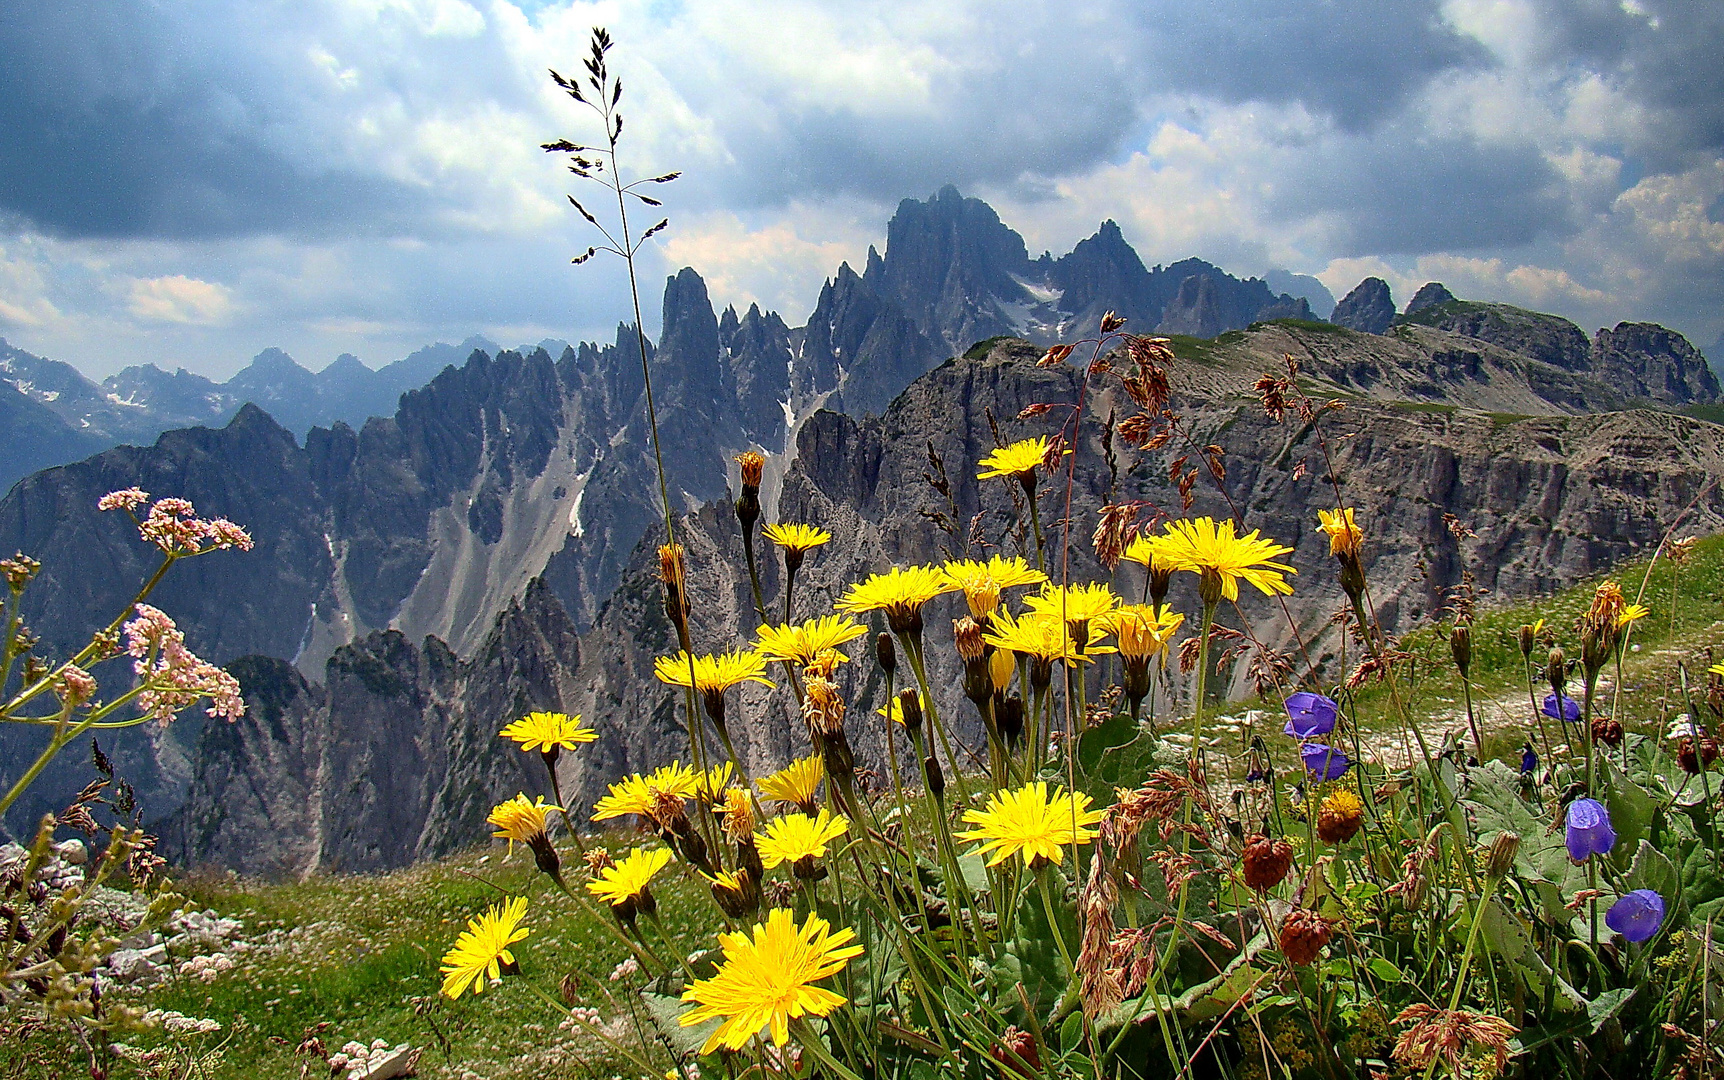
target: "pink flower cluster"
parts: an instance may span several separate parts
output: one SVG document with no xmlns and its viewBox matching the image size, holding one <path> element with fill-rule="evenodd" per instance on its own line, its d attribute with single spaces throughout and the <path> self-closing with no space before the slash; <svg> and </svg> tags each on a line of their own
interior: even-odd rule
<svg viewBox="0 0 1724 1080">
<path fill-rule="evenodd" d="M 224 518 L 206 520 L 198 518 L 191 502 L 181 498 L 170 497 L 157 500 L 139 526 L 141 537 L 169 555 L 195 555 L 211 550 L 234 548 L 250 551 L 254 541 L 245 529 Z M 122 509 L 130 513 L 149 500 L 149 494 L 136 487 L 108 493 L 97 502 L 100 511 Z"/>
<path fill-rule="evenodd" d="M 123 627 L 129 654 L 134 657 L 134 669 L 144 686 L 137 699 L 140 711 L 166 725 L 179 712 L 206 696 L 211 700 L 207 715 L 236 720 L 245 713 L 240 686 L 233 676 L 196 656 L 185 646 L 184 637 L 168 614 L 148 604 L 137 604 L 137 616 Z"/>
</svg>

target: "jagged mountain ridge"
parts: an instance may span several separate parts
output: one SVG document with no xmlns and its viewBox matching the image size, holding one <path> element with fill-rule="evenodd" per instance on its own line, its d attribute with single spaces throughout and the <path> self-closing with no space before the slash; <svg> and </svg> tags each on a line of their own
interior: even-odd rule
<svg viewBox="0 0 1724 1080">
<path fill-rule="evenodd" d="M 300 830 L 299 863 L 247 848 L 261 821 L 295 822 L 318 755 L 295 749 L 294 730 L 318 749 L 338 730 L 373 731 L 376 694 L 356 692 L 347 671 L 385 659 L 401 681 L 392 694 L 414 718 L 439 704 L 429 732 L 474 749 L 462 784 L 449 766 L 404 748 L 386 772 L 416 777 L 412 805 L 424 816 L 387 823 L 366 803 L 339 810 L 352 852 L 393 852 L 399 861 L 457 848 L 479 833 L 432 827 L 441 815 L 473 826 L 487 805 L 518 790 L 544 791 L 539 775 L 485 726 L 528 707 L 579 711 L 600 730 L 600 740 L 565 759 L 561 773 L 564 798 L 588 806 L 616 776 L 689 755 L 678 715 L 680 698 L 653 679 L 652 660 L 676 648 L 655 578 L 654 529 L 636 549 L 621 584 L 577 642 L 559 602 L 538 585 L 497 621 L 478 659 L 463 665 L 459 693 L 434 660 L 445 652 L 434 638 L 410 647 L 395 634 L 377 634 L 336 652 L 321 703 L 305 694 L 298 727 L 269 736 L 268 752 L 231 752 L 276 730 L 266 707 L 232 727 L 209 728 L 187 812 L 186 860 L 237 860 L 283 872 L 379 865 L 327 857 L 334 805 L 323 801 L 317 831 Z M 1362 392 L 1316 354 L 1303 371 L 1313 393 L 1345 399 L 1349 408 L 1325 421 L 1344 495 L 1372 531 L 1367 564 L 1380 614 L 1400 626 L 1439 606 L 1463 561 L 1443 513 L 1461 512 L 1478 533 L 1475 568 L 1486 590 L 1517 595 L 1566 584 L 1656 545 L 1666 523 L 1724 470 L 1724 427 L 1666 413 L 1638 412 L 1545 416 L 1509 421 L 1472 409 L 1430 410 Z M 1027 404 L 1074 398 L 1076 370 L 1038 368 L 1034 345 L 1004 342 L 931 371 L 896 398 L 883 416 L 851 417 L 822 410 L 798 431 L 797 450 L 777 498 L 780 519 L 820 522 L 836 539 L 816 552 L 797 579 L 800 617 L 827 611 L 849 582 L 891 563 L 925 562 L 964 552 L 973 515 L 985 540 L 1010 554 L 1025 549 L 1005 485 L 976 481 L 971 463 L 993 445 L 990 413 L 1012 438 L 1038 431 L 1040 422 L 1012 420 Z M 1226 448 L 1228 500 L 1204 484 L 1193 512 L 1225 514 L 1237 505 L 1270 534 L 1297 547 L 1291 561 L 1308 571 L 1291 601 L 1297 634 L 1268 602 L 1247 593 L 1244 609 L 1274 646 L 1335 665 L 1327 616 L 1338 597 L 1314 511 L 1334 501 L 1312 432 L 1270 422 L 1249 394 L 1261 352 L 1188 357 L 1174 372 L 1175 399 L 1197 440 Z M 710 503 L 678 522 L 679 539 L 688 546 L 694 631 L 702 647 L 723 648 L 747 639 L 756 621 L 735 519 L 725 503 Z M 1111 487 L 1098 423 L 1091 420 L 1079 452 L 1073 518 L 1086 523 L 1103 502 L 1137 497 L 1173 510 L 1179 504 L 1160 454 L 1136 457 L 1121 445 L 1119 486 Z M 772 768 L 807 747 L 784 694 L 748 684 L 735 693 L 729 727 L 752 773 Z M 977 732 L 950 645 L 950 618 L 962 613 L 961 599 L 931 602 L 925 615 L 938 706 L 974 746 Z M 883 750 L 873 711 L 885 697 L 880 672 L 865 660 L 840 670 L 852 716 L 851 737 L 865 766 L 880 767 Z M 1699 530 L 1724 527 L 1724 498 L 1714 486 L 1693 510 Z M 944 464 L 954 497 L 950 506 L 925 480 L 930 453 Z M 1075 530 L 1073 574 L 1100 576 L 1082 529 Z M 1293 327 L 1259 344 L 1263 351 L 1299 344 Z M 1142 588 L 1138 572 L 1127 563 L 1115 579 L 1124 591 Z M 778 566 L 768 560 L 763 580 L 769 599 L 780 590 Z M 1103 412 L 1119 404 L 1100 382 L 1091 387 Z M 941 530 L 930 512 L 944 512 L 960 525 L 955 535 Z M 278 777 L 279 762 L 308 762 L 301 773 Z M 455 792 L 465 801 L 436 805 L 429 792 Z M 1190 609 L 1189 582 L 1179 582 L 1174 602 Z M 247 809 L 229 825 L 220 816 L 236 804 Z M 525 682 L 510 657 L 537 673 Z"/>
</svg>

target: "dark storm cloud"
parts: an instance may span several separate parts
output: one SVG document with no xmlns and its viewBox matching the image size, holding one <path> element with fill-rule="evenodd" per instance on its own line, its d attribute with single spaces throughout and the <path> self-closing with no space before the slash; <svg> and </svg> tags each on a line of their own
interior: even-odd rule
<svg viewBox="0 0 1724 1080">
<path fill-rule="evenodd" d="M 1288 3 L 1283 0 L 1244 0 L 1223 6 L 1182 3 L 1159 5 L 1147 24 L 1153 26 L 1154 48 L 1141 59 L 1171 89 L 1208 95 L 1232 104 L 1247 102 L 1300 103 L 1316 114 L 1332 117 L 1345 131 L 1367 130 L 1393 115 L 1435 76 L 1458 67 L 1482 67 L 1490 61 L 1486 50 L 1443 23 L 1436 4 L 1418 1 L 1332 0 L 1318 3 Z"/>
<path fill-rule="evenodd" d="M 72 3 L 0 0 L 0 208 L 46 233 L 71 237 L 199 238 L 264 233 L 311 235 L 391 230 L 408 195 L 395 183 L 350 169 L 322 168 L 272 144 L 268 134 L 296 121 L 296 108 L 262 70 L 246 72 L 233 63 L 246 55 L 246 43 L 229 38 L 226 53 L 200 34 L 195 19 L 173 19 L 158 5 L 109 0 Z"/>
<path fill-rule="evenodd" d="M 1545 237 L 1567 236 L 1579 226 L 1570 217 L 1558 176 L 1533 146 L 1486 146 L 1465 138 L 1436 138 L 1393 128 L 1370 140 L 1353 140 L 1343 149 L 1300 164 L 1270 205 L 1289 218 L 1335 211 L 1345 223 L 1341 234 L 1333 238 L 1337 255 L 1415 255 L 1438 250 L 1460 252 L 1524 245 Z"/>
</svg>

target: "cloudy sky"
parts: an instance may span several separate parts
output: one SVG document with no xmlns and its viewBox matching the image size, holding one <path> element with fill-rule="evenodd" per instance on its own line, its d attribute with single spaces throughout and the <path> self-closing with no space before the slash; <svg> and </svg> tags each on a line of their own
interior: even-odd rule
<svg viewBox="0 0 1724 1080">
<path fill-rule="evenodd" d="M 617 264 L 568 265 L 590 238 L 561 197 L 570 179 L 538 143 L 597 137 L 588 117 L 554 89 L 545 68 L 576 69 L 593 24 L 610 27 L 624 84 L 625 149 L 637 171 L 685 170 L 666 195 L 673 225 L 645 256 L 651 308 L 666 270 L 693 264 L 721 303 L 757 300 L 800 324 L 838 261 L 862 257 L 902 197 L 925 197 L 947 182 L 986 199 L 1038 250 L 1065 251 L 1111 216 L 1149 264 L 1199 254 L 1243 275 L 1279 268 L 1318 275 L 1338 296 L 1369 273 L 1387 277 L 1401 302 L 1424 280 L 1443 280 L 1459 295 L 1562 312 L 1589 330 L 1627 318 L 1666 322 L 1707 347 L 1724 331 L 1724 7 L 1715 0 L 1259 0 L 1071 2 L 715 0 L 593 4 L 496 0 L 176 0 L 0 0 L 0 337 L 99 375 L 145 360 L 223 377 L 272 344 L 316 369 L 348 350 L 377 367 L 427 342 L 481 332 L 504 344 L 602 334 L 627 312 Z"/>
</svg>

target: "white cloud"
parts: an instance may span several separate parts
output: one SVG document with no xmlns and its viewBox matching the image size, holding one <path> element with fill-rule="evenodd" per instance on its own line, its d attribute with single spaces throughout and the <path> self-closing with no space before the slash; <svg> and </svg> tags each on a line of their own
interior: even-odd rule
<svg viewBox="0 0 1724 1080">
<path fill-rule="evenodd" d="M 48 283 L 37 260 L 32 257 L 26 244 L 24 252 L 12 253 L 0 245 L 0 326 L 39 328 L 48 326 L 62 319 L 62 311 L 47 297 Z"/>
<path fill-rule="evenodd" d="M 137 317 L 151 321 L 200 325 L 217 325 L 227 320 L 236 310 L 231 290 L 223 285 L 175 274 L 156 278 L 131 280 L 127 288 L 128 308 Z"/>
</svg>

